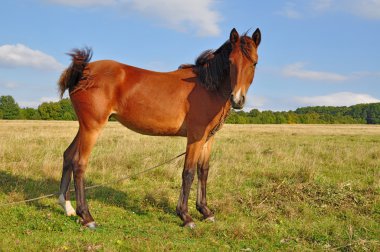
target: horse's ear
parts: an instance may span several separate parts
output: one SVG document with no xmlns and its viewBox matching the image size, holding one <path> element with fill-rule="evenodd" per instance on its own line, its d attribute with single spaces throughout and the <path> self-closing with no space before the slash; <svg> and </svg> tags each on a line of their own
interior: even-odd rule
<svg viewBox="0 0 380 252">
<path fill-rule="evenodd" d="M 256 45 L 258 47 L 261 41 L 261 33 L 259 28 L 257 28 L 254 33 L 253 32 L 252 38 Z"/>
<path fill-rule="evenodd" d="M 233 45 L 234 44 L 239 41 L 239 35 L 235 28 L 234 27 L 231 31 L 230 36 L 230 41 Z"/>
</svg>

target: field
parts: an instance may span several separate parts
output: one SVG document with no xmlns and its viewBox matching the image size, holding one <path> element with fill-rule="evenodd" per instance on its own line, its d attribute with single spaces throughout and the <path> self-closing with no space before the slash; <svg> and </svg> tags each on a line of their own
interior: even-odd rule
<svg viewBox="0 0 380 252">
<path fill-rule="evenodd" d="M 195 208 L 196 179 L 193 184 L 189 204 L 190 212 L 198 226 L 193 230 L 181 228 L 181 220 L 174 214 L 179 192 L 183 158 L 145 174 L 87 191 L 87 198 L 94 217 L 100 226 L 94 231 L 82 228 L 75 217 L 65 217 L 55 197 L 30 203 L 7 206 L 0 206 L 0 251 L 24 250 L 29 251 L 116 251 L 120 250 L 145 251 L 180 250 L 217 251 L 305 251 L 309 250 L 356 251 L 380 251 L 380 126 L 360 125 L 227 125 L 217 134 L 212 156 L 208 187 L 208 203 L 216 215 L 216 223 L 204 223 Z M 0 204 L 36 197 L 58 191 L 63 152 L 77 132 L 77 122 L 33 121 L 0 121 Z M 133 174 L 164 161 L 184 151 L 186 139 L 179 138 L 143 136 L 132 132 L 112 121 L 104 130 L 92 154 L 86 176 L 88 185 L 114 181 L 125 175 Z"/>
</svg>

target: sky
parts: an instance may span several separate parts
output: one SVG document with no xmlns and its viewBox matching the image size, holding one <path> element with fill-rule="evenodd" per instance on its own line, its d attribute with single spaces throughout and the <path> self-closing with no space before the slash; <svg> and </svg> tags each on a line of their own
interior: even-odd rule
<svg viewBox="0 0 380 252">
<path fill-rule="evenodd" d="M 279 0 L 265 1 L 243 0 L 103 0 L 4 0 L 0 9 L 0 95 L 12 95 L 21 107 L 36 107 L 43 102 L 60 100 L 56 84 L 61 72 L 71 63 L 66 53 L 74 48 L 91 47 L 94 52 L 93 60 L 112 59 L 131 65 L 157 71 L 173 71 L 182 63 L 192 63 L 201 52 L 208 49 L 216 49 L 228 39 L 231 29 L 235 28 L 241 33 L 248 31 L 250 35 L 258 26 L 263 36 L 258 52 L 259 58 L 255 78 L 248 92 L 245 110 L 251 109 L 285 111 L 307 106 L 348 106 L 360 103 L 380 102 L 380 0 Z"/>
</svg>

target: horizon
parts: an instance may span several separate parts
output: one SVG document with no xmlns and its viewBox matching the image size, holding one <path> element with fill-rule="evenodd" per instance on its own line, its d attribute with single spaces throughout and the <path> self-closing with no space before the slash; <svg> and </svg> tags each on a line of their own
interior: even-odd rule
<svg viewBox="0 0 380 252">
<path fill-rule="evenodd" d="M 312 106 L 308 106 L 298 107 L 294 109 L 288 110 L 274 110 L 268 109 L 250 108 L 249 110 L 245 108 L 238 110 L 240 109 L 235 109 L 231 108 L 231 110 L 233 110 L 236 112 L 242 111 L 248 113 L 246 112 L 250 112 L 252 110 L 256 109 L 261 112 L 267 111 L 276 112 L 285 112 L 296 111 L 297 109 L 313 107 L 335 107 L 339 108 L 344 107 L 350 107 L 360 105 L 366 105 L 375 104 L 379 104 L 380 102 L 375 102 L 371 103 L 360 103 L 347 106 L 335 106 L 323 105 L 319 106 L 319 105 Z M 62 100 L 65 99 L 71 100 L 70 99 L 70 97 L 65 97 L 56 101 L 46 101 L 42 102 L 35 107 L 28 107 L 20 106 L 16 99 L 15 101 L 21 110 L 22 109 L 31 109 L 29 108 L 35 109 L 37 110 L 39 106 L 43 103 L 48 103 L 52 102 L 53 103 L 57 103 Z M 3 96 L 8 96 L 6 95 L 0 95 Z"/>
<path fill-rule="evenodd" d="M 249 29 L 248 36 L 258 27 L 262 33 L 262 42 L 258 50 L 259 60 L 255 78 L 247 96 L 246 112 L 252 109 L 279 111 L 287 111 L 310 106 L 346 106 L 380 102 L 380 71 L 378 61 L 380 57 L 380 35 L 378 31 L 380 20 L 380 0 L 314 0 L 307 3 L 300 0 L 278 1 L 256 4 L 251 1 L 230 2 L 223 0 L 199 0 L 188 3 L 172 0 L 143 0 L 139 1 L 113 0 L 96 1 L 82 0 L 33 0 L 29 1 L 11 1 L 3 3 L 0 13 L 0 20 L 6 25 L 0 32 L 0 95 L 11 95 L 21 107 L 36 107 L 43 102 L 59 100 L 56 83 L 61 73 L 71 62 L 65 53 L 76 47 L 91 46 L 94 51 L 93 61 L 101 59 L 113 59 L 126 64 L 157 71 L 168 71 L 176 69 L 180 64 L 193 62 L 200 53 L 208 49 L 216 49 L 228 39 L 230 31 L 235 27 L 241 35 Z"/>
</svg>

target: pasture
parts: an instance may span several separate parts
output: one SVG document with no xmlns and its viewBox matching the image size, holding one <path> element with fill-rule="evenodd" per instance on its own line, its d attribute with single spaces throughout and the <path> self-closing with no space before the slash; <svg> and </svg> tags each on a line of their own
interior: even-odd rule
<svg viewBox="0 0 380 252">
<path fill-rule="evenodd" d="M 208 202 L 216 217 L 216 223 L 205 223 L 195 208 L 196 178 L 193 183 L 189 203 L 190 213 L 196 222 L 197 227 L 193 230 L 180 227 L 182 221 L 174 214 L 180 189 L 183 157 L 172 163 L 142 175 L 86 192 L 90 208 L 99 226 L 95 231 L 83 228 L 77 222 L 77 217 L 65 217 L 55 197 L 29 203 L 0 208 L 0 250 L 55 251 L 113 251 L 118 250 L 147 251 L 178 250 L 289 251 L 321 250 L 356 251 L 380 251 L 380 127 L 367 125 L 226 125 L 217 133 L 212 155 L 208 186 Z M 0 204 L 58 192 L 62 166 L 62 154 L 75 135 L 78 127 L 76 122 L 38 121 L 0 121 Z M 92 185 L 116 180 L 122 176 L 138 172 L 171 158 L 184 151 L 187 139 L 176 137 L 153 137 L 136 134 L 115 122 L 110 122 L 103 131 L 92 153 L 86 176 L 86 185 Z"/>
</svg>

